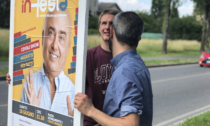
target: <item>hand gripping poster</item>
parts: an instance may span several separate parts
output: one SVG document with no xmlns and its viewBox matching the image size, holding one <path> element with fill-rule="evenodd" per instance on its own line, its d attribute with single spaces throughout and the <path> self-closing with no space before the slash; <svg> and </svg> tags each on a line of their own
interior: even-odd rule
<svg viewBox="0 0 210 126">
<path fill-rule="evenodd" d="M 77 37 L 78 15 L 78 0 L 13 0 L 14 4 L 14 29 L 13 33 L 14 37 L 13 46 L 13 72 L 12 111 L 12 126 L 73 126 L 73 117 L 74 104 L 73 104 L 75 92 L 75 77 L 76 59 Z"/>
</svg>

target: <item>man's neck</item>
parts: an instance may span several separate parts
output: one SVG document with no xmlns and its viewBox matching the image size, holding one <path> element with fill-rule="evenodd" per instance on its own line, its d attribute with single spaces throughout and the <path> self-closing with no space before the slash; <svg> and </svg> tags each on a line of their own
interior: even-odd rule
<svg viewBox="0 0 210 126">
<path fill-rule="evenodd" d="M 50 84 L 55 84 L 55 78 L 58 77 L 61 72 L 60 71 L 56 72 L 58 71 L 54 72 L 50 71 L 44 66 L 44 70 L 45 76 L 47 76 L 50 82 Z"/>
<path fill-rule="evenodd" d="M 109 48 L 109 43 L 103 40 L 101 44 L 101 48 L 106 51 L 111 52 Z"/>
<path fill-rule="evenodd" d="M 118 42 L 117 41 L 116 45 L 113 45 L 113 59 L 115 57 L 121 53 L 131 49 L 135 49 L 137 47 L 130 47 L 130 46 L 126 44 L 122 45 Z"/>
</svg>

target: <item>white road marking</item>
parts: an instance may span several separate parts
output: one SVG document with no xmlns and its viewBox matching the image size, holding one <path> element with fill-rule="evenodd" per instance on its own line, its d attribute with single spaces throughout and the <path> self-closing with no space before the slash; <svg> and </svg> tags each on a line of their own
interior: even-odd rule
<svg viewBox="0 0 210 126">
<path fill-rule="evenodd" d="M 182 67 L 180 68 L 185 67 L 183 68 L 189 67 L 196 66 L 200 67 L 199 64 L 200 63 L 196 64 L 182 65 L 173 66 L 159 67 L 149 68 L 149 71 L 158 70 L 162 69 L 160 70 L 167 69 L 172 69 L 176 68 L 177 70 L 177 67 Z"/>
<path fill-rule="evenodd" d="M 210 75 L 210 73 L 206 73 L 204 74 L 200 74 L 188 76 L 181 77 L 173 78 L 166 79 L 154 81 L 152 81 L 152 84 L 162 82 L 174 80 L 180 79 L 193 78 L 191 77 L 203 76 Z"/>
<path fill-rule="evenodd" d="M 177 122 L 181 122 L 185 119 L 189 117 L 192 117 L 198 114 L 202 114 L 201 113 L 206 111 L 209 110 L 210 110 L 210 105 L 203 107 L 196 110 L 190 112 L 182 115 L 180 116 L 178 116 L 176 117 L 163 122 L 153 126 L 167 126 L 173 123 L 173 124 Z"/>
<path fill-rule="evenodd" d="M 0 105 L 0 109 L 2 107 L 7 107 L 9 105 L 7 104 L 2 104 L 4 105 Z"/>
</svg>

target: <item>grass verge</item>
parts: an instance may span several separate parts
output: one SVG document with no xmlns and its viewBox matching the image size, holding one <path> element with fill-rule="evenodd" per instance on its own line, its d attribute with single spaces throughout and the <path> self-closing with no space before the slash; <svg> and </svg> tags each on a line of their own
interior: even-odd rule
<svg viewBox="0 0 210 126">
<path fill-rule="evenodd" d="M 8 62 L 9 61 L 9 57 L 0 56 L 0 62 Z"/>
<path fill-rule="evenodd" d="M 199 51 L 200 47 L 200 43 L 198 41 L 190 40 L 168 40 L 168 44 L 167 48 L 168 52 L 167 54 L 162 54 L 161 52 L 163 40 L 161 39 L 142 39 L 139 43 L 137 49 L 137 53 L 141 55 L 141 57 L 152 57 L 169 56 L 186 56 L 197 55 L 201 55 L 201 52 Z M 88 38 L 88 43 L 87 45 L 88 49 L 96 46 L 101 44 L 101 36 L 99 35 L 89 35 Z"/>
<path fill-rule="evenodd" d="M 194 62 L 198 62 L 198 59 L 197 58 L 193 59 L 195 58 L 191 59 L 180 59 L 166 60 L 146 60 L 144 61 L 146 66 L 156 65 L 160 65 L 175 64 L 181 64 Z"/>
<path fill-rule="evenodd" d="M 182 123 L 177 125 L 178 126 L 210 126 L 210 111 L 209 111 L 207 112 L 206 112 L 202 114 L 188 119 Z"/>
<path fill-rule="evenodd" d="M 163 40 L 159 39 L 158 40 L 152 39 L 142 39 L 139 43 L 138 47 L 137 48 L 137 53 L 141 55 L 141 57 L 151 57 L 170 56 L 186 56 L 197 55 L 201 55 L 200 50 L 199 52 L 200 47 L 200 43 L 198 41 L 178 40 L 168 40 L 168 44 L 167 48 L 168 50 L 168 54 L 163 54 L 161 53 L 162 45 Z M 9 51 L 9 30 L 7 29 L 0 29 L 0 62 L 3 62 L 8 61 Z M 88 41 L 87 45 L 88 49 L 99 45 L 101 44 L 101 36 L 99 35 L 89 35 L 88 37 Z M 188 59 L 187 61 L 179 60 L 181 61 L 172 60 L 164 61 L 158 60 L 155 60 L 151 61 L 146 61 L 146 64 L 153 65 L 154 65 L 154 63 L 160 64 L 179 63 L 188 62 Z"/>
<path fill-rule="evenodd" d="M 8 72 L 8 68 L 3 68 L 5 69 L 0 69 L 0 75 L 6 75 Z"/>
<path fill-rule="evenodd" d="M 9 30 L 7 29 L 0 29 L 0 58 L 3 57 L 8 57 L 9 55 Z"/>
</svg>

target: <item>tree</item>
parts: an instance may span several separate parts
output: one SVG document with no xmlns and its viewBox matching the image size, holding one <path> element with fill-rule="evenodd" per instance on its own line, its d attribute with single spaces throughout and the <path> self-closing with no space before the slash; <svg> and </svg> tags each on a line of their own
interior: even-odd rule
<svg viewBox="0 0 210 126">
<path fill-rule="evenodd" d="M 10 20 L 10 0 L 0 0 L 0 12 L 1 12 L 0 17 L 1 21 L 0 19 L 0 28 L 9 28 Z"/>
<path fill-rule="evenodd" d="M 163 41 L 162 52 L 163 54 L 167 54 L 167 41 L 168 31 L 170 19 L 171 18 L 175 17 L 174 18 L 178 17 L 178 12 L 177 7 L 181 5 L 181 2 L 178 0 L 152 0 L 152 2 L 151 13 L 154 18 L 161 23 L 163 35 Z"/>
<path fill-rule="evenodd" d="M 144 22 L 144 32 L 145 32 L 160 33 L 161 32 L 159 28 L 160 27 L 158 23 L 153 17 L 152 15 L 147 12 L 143 12 L 137 11 L 135 12 L 141 17 Z"/>
<path fill-rule="evenodd" d="M 171 0 L 166 0 L 165 3 L 165 16 L 164 20 L 163 35 L 163 39 L 162 52 L 163 54 L 167 54 L 167 42 L 168 30 L 170 18 L 170 12 Z"/>
<path fill-rule="evenodd" d="M 88 29 L 98 29 L 98 18 L 94 16 L 89 16 Z"/>
<path fill-rule="evenodd" d="M 169 38 L 172 39 L 179 39 L 190 40 L 194 40 L 201 41 L 202 28 L 202 24 L 198 21 L 197 21 L 195 16 L 185 16 L 187 17 L 177 18 L 173 18 L 170 20 L 169 29 L 169 34 L 170 34 Z"/>
<path fill-rule="evenodd" d="M 179 18 L 179 14 L 177 5 L 176 1 L 173 1 L 172 3 L 171 14 L 171 18 Z"/>
<path fill-rule="evenodd" d="M 152 0 L 151 15 L 154 16 L 152 17 L 156 19 L 161 18 L 163 17 L 164 3 L 164 1 L 162 0 Z"/>
<path fill-rule="evenodd" d="M 209 38 L 210 34 L 210 1 L 208 0 L 192 0 L 196 5 L 196 9 L 201 16 L 200 16 L 202 20 L 203 26 L 202 34 L 201 45 L 200 51 L 204 51 L 205 49 L 205 45 L 209 42 L 210 36 Z M 204 16 L 204 18 L 202 18 L 202 13 Z"/>
<path fill-rule="evenodd" d="M 171 3 L 173 3 L 175 7 L 177 7 L 181 5 L 184 1 L 182 0 L 182 2 L 181 2 L 178 0 L 163 0 L 164 2 L 165 7 L 164 12 L 165 15 L 163 25 L 163 41 L 162 52 L 163 54 L 167 54 L 167 40 L 168 32 L 169 24 L 171 16 Z"/>
</svg>

